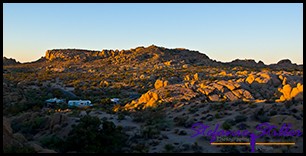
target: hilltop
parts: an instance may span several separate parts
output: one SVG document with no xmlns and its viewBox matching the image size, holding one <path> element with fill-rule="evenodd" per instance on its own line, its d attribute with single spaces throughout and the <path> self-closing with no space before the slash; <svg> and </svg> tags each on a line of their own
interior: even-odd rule
<svg viewBox="0 0 306 156">
<path fill-rule="evenodd" d="M 20 64 L 20 62 L 18 62 L 14 59 L 13 58 L 9 58 L 3 57 L 3 66 L 12 65 Z"/>
</svg>

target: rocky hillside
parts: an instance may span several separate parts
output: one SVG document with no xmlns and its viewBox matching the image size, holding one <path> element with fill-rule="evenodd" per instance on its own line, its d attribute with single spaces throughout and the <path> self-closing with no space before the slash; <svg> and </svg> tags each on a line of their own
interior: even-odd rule
<svg viewBox="0 0 306 156">
<path fill-rule="evenodd" d="M 12 58 L 9 58 L 3 57 L 3 66 L 12 65 L 20 64 L 21 63 Z"/>
<path fill-rule="evenodd" d="M 225 63 L 212 60 L 206 55 L 199 52 L 181 48 L 170 49 L 153 45 L 148 47 L 139 47 L 128 50 L 107 50 L 97 51 L 74 49 L 60 49 L 48 50 L 45 56 L 36 61 L 17 65 L 9 65 L 3 64 L 3 112 L 5 119 L 3 125 L 3 148 L 6 153 L 19 152 L 37 153 L 41 152 L 76 153 L 99 153 L 103 152 L 148 153 L 176 152 L 191 153 L 229 153 L 238 152 L 249 153 L 250 149 L 246 146 L 231 147 L 227 146 L 210 146 L 210 139 L 206 137 L 189 137 L 195 133 L 191 125 L 200 122 L 213 126 L 220 123 L 220 128 L 227 130 L 254 130 L 257 124 L 268 122 L 278 127 L 284 122 L 291 123 L 294 128 L 303 130 L 303 66 L 295 64 L 286 59 L 282 60 L 275 64 L 267 65 L 261 61 L 257 62 L 253 60 L 236 60 Z M 256 147 L 256 152 L 262 152 L 295 153 L 303 151 L 303 137 L 297 137 L 279 138 L 268 136 L 257 140 L 261 142 L 279 142 L 285 140 L 296 142 L 296 146 L 276 146 Z M 68 108 L 67 100 L 89 99 L 94 106 L 89 108 Z M 45 100 L 56 97 L 67 102 L 50 107 L 46 107 Z M 119 102 L 112 102 L 112 98 L 118 98 Z"/>
</svg>

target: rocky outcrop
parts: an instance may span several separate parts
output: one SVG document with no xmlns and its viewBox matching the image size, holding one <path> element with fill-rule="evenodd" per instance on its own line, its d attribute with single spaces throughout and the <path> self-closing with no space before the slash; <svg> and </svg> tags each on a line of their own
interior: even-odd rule
<svg viewBox="0 0 306 156">
<path fill-rule="evenodd" d="M 241 86 L 238 82 L 229 80 L 230 81 L 221 80 L 219 81 L 218 81 L 206 84 L 207 83 L 201 83 L 198 88 L 197 91 L 207 96 L 209 100 L 213 102 L 222 101 L 226 100 L 227 101 L 235 101 L 239 100 L 239 99 L 248 101 L 250 100 L 254 100 L 254 98 L 251 93 L 248 90 L 244 89 L 248 87 L 243 86 L 245 85 Z M 242 88 L 242 87 L 246 87 L 244 88 Z"/>
<path fill-rule="evenodd" d="M 58 129 L 59 127 L 68 121 L 68 116 L 65 114 L 57 112 L 58 113 L 54 113 L 52 117 L 51 115 L 49 126 L 49 128 L 53 131 L 59 130 Z M 47 122 L 46 124 L 48 124 Z"/>
<path fill-rule="evenodd" d="M 84 60 L 88 58 L 89 57 L 106 56 L 105 51 L 92 51 L 88 50 L 74 49 L 54 49 L 52 50 L 47 50 L 45 56 L 46 59 L 51 61 L 56 59 L 65 60 Z"/>
<path fill-rule="evenodd" d="M 140 108 L 144 109 L 148 107 L 156 107 L 157 105 L 156 106 L 157 101 L 159 98 L 158 94 L 154 92 L 150 91 L 148 91 L 148 92 L 144 94 L 137 100 L 136 101 L 134 100 L 130 103 L 125 105 L 124 108 L 126 110 L 131 110 L 136 109 L 140 107 Z"/>
<path fill-rule="evenodd" d="M 186 88 L 181 84 L 174 84 L 172 85 L 168 85 L 164 87 L 157 89 L 153 89 L 142 95 L 139 99 L 135 100 L 134 100 L 130 103 L 126 104 L 123 109 L 128 110 L 143 109 L 151 107 L 156 107 L 160 104 L 164 102 L 166 103 L 170 103 L 180 101 L 188 101 L 197 96 L 198 94 L 188 88 Z"/>
<path fill-rule="evenodd" d="M 294 100 L 303 100 L 303 85 L 299 83 L 298 83 L 296 87 L 292 88 L 289 83 L 285 85 L 281 88 L 278 88 L 278 91 L 282 93 L 282 94 L 279 99 L 276 100 L 276 102 L 280 102 L 290 100 L 294 98 Z"/>
</svg>

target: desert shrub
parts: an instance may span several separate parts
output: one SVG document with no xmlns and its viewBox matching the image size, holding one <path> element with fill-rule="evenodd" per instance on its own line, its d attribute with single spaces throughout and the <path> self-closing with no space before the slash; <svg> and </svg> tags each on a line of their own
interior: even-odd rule
<svg viewBox="0 0 306 156">
<path fill-rule="evenodd" d="M 195 108 L 190 107 L 188 110 L 190 114 L 196 113 L 198 109 L 198 108 L 193 107 Z"/>
<path fill-rule="evenodd" d="M 158 130 L 159 131 L 164 130 L 169 127 L 172 126 L 172 122 L 171 124 L 170 121 L 166 120 L 166 115 L 165 111 L 160 108 L 156 107 L 158 108 L 148 108 L 144 110 L 139 110 L 135 112 L 134 111 L 131 115 L 133 119 L 133 121 L 137 122 L 141 122 L 144 123 L 145 126 L 151 126 Z"/>
<path fill-rule="evenodd" d="M 202 151 L 202 147 L 198 145 L 198 144 L 196 141 L 195 143 L 191 145 L 191 148 L 194 152 L 198 153 Z"/>
<path fill-rule="evenodd" d="M 235 126 L 233 125 L 238 124 L 232 119 L 228 119 L 224 121 L 227 122 L 229 124 Z"/>
<path fill-rule="evenodd" d="M 277 115 L 277 111 L 273 110 L 271 110 L 269 114 L 269 116 L 272 116 Z"/>
<path fill-rule="evenodd" d="M 235 118 L 235 122 L 238 123 L 246 121 L 248 117 L 244 115 L 237 115 Z"/>
<path fill-rule="evenodd" d="M 263 108 L 262 108 L 258 110 L 253 114 L 255 115 L 253 115 L 255 119 L 262 123 L 264 122 L 268 122 L 270 118 L 270 117 L 267 116 L 266 113 Z"/>
<path fill-rule="evenodd" d="M 60 89 L 54 89 L 52 93 L 56 98 L 62 98 L 63 96 L 63 94 Z"/>
<path fill-rule="evenodd" d="M 176 126 L 185 126 L 185 125 L 189 118 L 188 116 L 177 116 L 179 117 L 175 117 L 173 120 Z"/>
<path fill-rule="evenodd" d="M 220 111 L 218 110 L 225 110 L 230 108 L 230 105 L 229 105 L 224 102 L 220 103 L 213 103 L 209 105 L 209 109 L 212 110 L 216 111 L 216 110 Z"/>
<path fill-rule="evenodd" d="M 175 148 L 176 147 L 171 144 L 166 144 L 164 147 L 164 148 L 166 151 L 167 152 L 173 152 Z"/>
<path fill-rule="evenodd" d="M 222 116 L 218 113 L 216 113 L 215 116 L 216 119 L 222 118 Z"/>
<path fill-rule="evenodd" d="M 260 122 L 262 123 L 267 122 L 270 120 L 270 116 L 269 118 L 267 115 L 263 115 L 261 116 L 257 116 L 256 119 Z"/>
<path fill-rule="evenodd" d="M 119 113 L 118 116 L 118 120 L 122 120 L 125 119 L 125 115 L 121 113 Z"/>
<path fill-rule="evenodd" d="M 111 99 L 109 98 L 104 98 L 100 100 L 100 104 L 102 105 L 106 105 L 111 104 Z"/>
<path fill-rule="evenodd" d="M 154 137 L 155 136 L 160 134 L 160 130 L 157 129 L 153 126 L 145 126 L 145 127 L 141 129 L 141 133 L 142 137 L 147 138 L 145 139 L 150 139 Z"/>
<path fill-rule="evenodd" d="M 132 113 L 131 116 L 133 120 L 133 121 L 138 122 L 145 123 L 147 125 L 153 125 L 157 123 L 161 122 L 165 119 L 166 115 L 164 111 L 160 110 L 157 108 L 148 108 L 144 110 L 139 110 L 137 111 Z"/>
<path fill-rule="evenodd" d="M 223 122 L 222 127 L 222 129 L 227 130 L 231 129 L 231 125 L 227 122 Z"/>
<path fill-rule="evenodd" d="M 253 102 L 250 102 L 248 106 L 250 108 L 256 108 L 258 105 Z"/>
<path fill-rule="evenodd" d="M 45 121 L 45 118 L 43 117 L 36 117 L 32 123 L 32 127 L 33 129 L 37 129 L 37 131 L 40 127 L 41 129 Z"/>
<path fill-rule="evenodd" d="M 226 153 L 240 153 L 238 149 L 234 146 L 226 146 L 222 148 L 221 151 L 221 152 Z"/>
</svg>

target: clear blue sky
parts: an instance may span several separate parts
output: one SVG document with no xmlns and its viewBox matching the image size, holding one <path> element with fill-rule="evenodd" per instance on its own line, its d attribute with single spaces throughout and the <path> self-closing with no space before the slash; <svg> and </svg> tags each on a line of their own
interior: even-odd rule
<svg viewBox="0 0 306 156">
<path fill-rule="evenodd" d="M 3 32 L 4 56 L 14 58 L 21 62 L 34 61 L 45 55 L 45 51 L 49 49 L 68 48 L 78 48 L 94 50 L 111 49 L 127 49 L 154 44 L 168 48 L 184 48 L 201 51 L 213 59 L 225 62 L 231 61 L 237 58 L 242 59 L 253 59 L 258 62 L 260 60 L 267 64 L 276 63 L 281 59 L 288 58 L 294 63 L 303 64 L 303 4 L 214 4 L 207 3 L 191 4 L 155 4 L 139 4 L 135 3 L 119 4 L 99 3 L 101 4 L 3 4 L 3 23 L 4 28 Z"/>
</svg>

